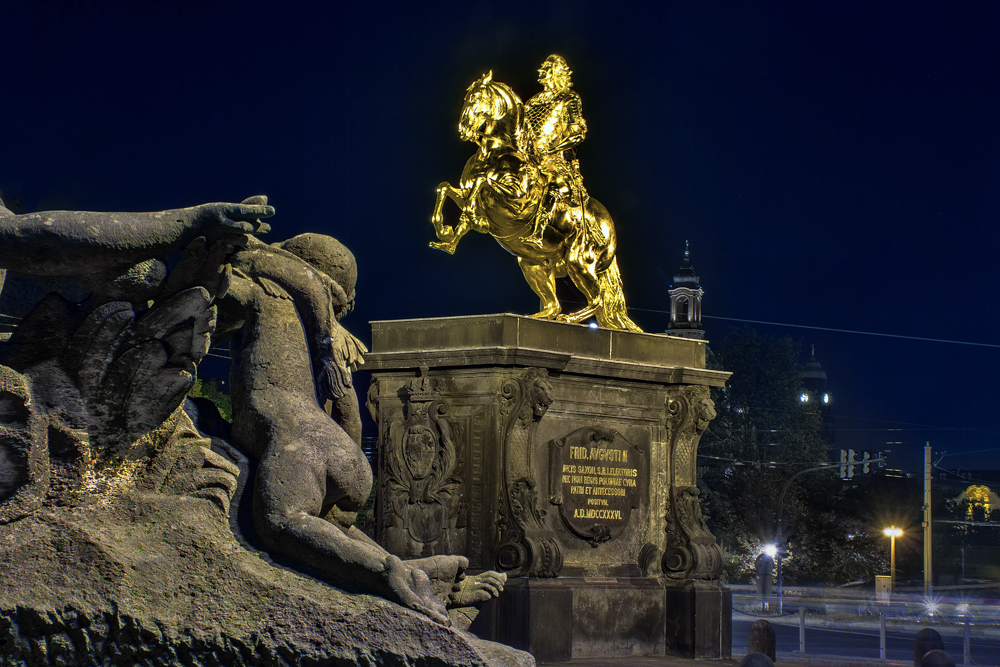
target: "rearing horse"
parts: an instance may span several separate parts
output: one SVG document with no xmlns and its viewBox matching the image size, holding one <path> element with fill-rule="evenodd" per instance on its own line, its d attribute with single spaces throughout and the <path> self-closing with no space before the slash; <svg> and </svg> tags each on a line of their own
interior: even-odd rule
<svg viewBox="0 0 1000 667">
<path fill-rule="evenodd" d="M 478 79 L 468 88 L 458 128 L 460 137 L 478 145 L 476 153 L 466 162 L 458 188 L 445 181 L 438 186 L 436 203 L 431 220 L 439 242 L 431 242 L 430 246 L 453 254 L 461 238 L 471 230 L 490 234 L 503 247 L 515 256 L 528 284 L 540 299 L 540 310 L 531 317 L 579 323 L 593 316 L 601 327 L 642 331 L 628 316 L 616 256 L 616 233 L 610 214 L 596 199 L 587 197 L 582 207 L 559 201 L 545 229 L 540 246 L 524 242 L 547 189 L 538 162 L 531 154 L 531 131 L 524 121 L 523 102 L 506 84 L 493 81 L 491 72 Z M 556 295 L 556 279 L 568 276 L 586 299 L 586 307 L 565 315 Z M 462 211 L 457 225 L 445 224 L 443 214 L 444 202 L 450 198 Z"/>
</svg>

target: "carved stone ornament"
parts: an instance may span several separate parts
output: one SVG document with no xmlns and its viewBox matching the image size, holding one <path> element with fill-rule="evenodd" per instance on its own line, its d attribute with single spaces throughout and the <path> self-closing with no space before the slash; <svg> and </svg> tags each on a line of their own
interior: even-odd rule
<svg viewBox="0 0 1000 667">
<path fill-rule="evenodd" d="M 672 579 L 694 579 L 713 580 L 719 577 L 723 566 L 722 551 L 703 520 L 698 497 L 699 490 L 695 484 L 695 468 L 697 445 L 702 434 L 716 414 L 707 387 L 686 387 L 667 401 L 667 414 L 670 431 L 670 492 L 665 510 L 666 548 L 661 560 L 662 573 Z"/>
<path fill-rule="evenodd" d="M 459 478 L 459 454 L 456 447 L 454 429 L 446 418 L 447 406 L 435 389 L 433 380 L 427 376 L 427 367 L 422 367 L 417 376 L 407 383 L 399 392 L 404 404 L 404 419 L 395 421 L 389 427 L 388 446 L 384 463 L 383 499 L 389 509 L 385 529 L 387 550 L 403 556 L 423 556 L 464 551 L 467 539 L 465 522 L 460 520 L 462 505 L 461 482 Z"/>
<path fill-rule="evenodd" d="M 578 429 L 564 437 L 548 443 L 552 495 L 549 502 L 559 507 L 562 521 L 573 534 L 590 542 L 592 548 L 617 537 L 628 526 L 632 511 L 639 507 L 640 499 L 648 487 L 648 468 L 644 454 L 613 429 L 592 426 Z"/>
<path fill-rule="evenodd" d="M 505 472 L 498 501 L 500 538 L 496 555 L 496 566 L 511 576 L 553 577 L 558 574 L 563 562 L 562 553 L 552 533 L 543 523 L 545 512 L 538 508 L 536 482 L 529 469 L 529 447 L 538 422 L 552 403 L 551 389 L 546 369 L 528 368 L 504 380 L 501 389 L 501 416 L 504 432 L 502 459 L 505 463 Z"/>
</svg>

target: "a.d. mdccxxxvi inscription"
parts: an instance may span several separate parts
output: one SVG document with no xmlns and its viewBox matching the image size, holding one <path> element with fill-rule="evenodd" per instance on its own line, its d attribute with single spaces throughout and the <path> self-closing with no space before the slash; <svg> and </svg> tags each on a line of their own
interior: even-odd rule
<svg viewBox="0 0 1000 667">
<path fill-rule="evenodd" d="M 614 430 L 588 426 L 550 443 L 551 501 L 560 506 L 562 519 L 568 528 L 579 537 L 596 542 L 602 542 L 618 536 L 627 524 L 633 509 L 638 508 L 640 495 L 646 488 L 648 478 L 645 455 Z"/>
</svg>

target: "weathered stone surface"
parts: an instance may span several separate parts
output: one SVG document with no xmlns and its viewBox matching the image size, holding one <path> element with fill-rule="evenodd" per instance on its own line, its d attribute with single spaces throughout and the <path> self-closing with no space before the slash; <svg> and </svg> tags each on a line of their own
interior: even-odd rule
<svg viewBox="0 0 1000 667">
<path fill-rule="evenodd" d="M 372 595 L 347 593 L 278 566 L 238 542 L 218 505 L 205 499 L 133 491 L 117 495 L 96 493 L 67 507 L 54 506 L 0 528 L 0 571 L 4 572 L 0 605 L 0 665 L 37 664 L 96 665 L 495 665 L 532 666 L 531 656 L 480 640 L 436 623 L 422 615 Z"/>
</svg>

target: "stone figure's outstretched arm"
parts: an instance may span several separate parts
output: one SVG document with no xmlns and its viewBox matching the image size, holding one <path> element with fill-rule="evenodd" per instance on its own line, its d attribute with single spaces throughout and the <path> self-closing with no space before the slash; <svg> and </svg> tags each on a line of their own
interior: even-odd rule
<svg viewBox="0 0 1000 667">
<path fill-rule="evenodd" d="M 297 559 L 323 572 L 337 584 L 351 588 L 372 591 L 386 598 L 418 611 L 438 622 L 447 625 L 451 623 L 443 604 L 435 597 L 428 574 L 421 568 L 413 567 L 387 552 L 369 539 L 355 527 L 341 527 L 283 502 L 274 505 L 267 503 L 268 508 L 279 511 L 277 516 L 261 516 L 255 512 L 255 523 L 259 534 L 268 542 L 294 545 L 292 549 Z M 306 467 L 288 471 L 298 475 L 309 472 Z M 282 486 L 295 485 L 294 478 L 285 477 Z M 273 476 L 266 476 L 264 480 L 273 480 Z M 266 458 L 263 465 L 268 465 Z"/>
<path fill-rule="evenodd" d="M 132 264 L 177 250 L 199 236 L 206 236 L 211 241 L 231 236 L 235 245 L 241 245 L 246 234 L 267 232 L 268 226 L 257 221 L 274 215 L 274 208 L 267 206 L 265 197 L 254 197 L 242 204 L 214 203 L 188 208 L 145 213 L 111 212 L 53 211 L 16 215 L 0 207 L 0 267 L 31 275 L 80 275 Z"/>
</svg>

